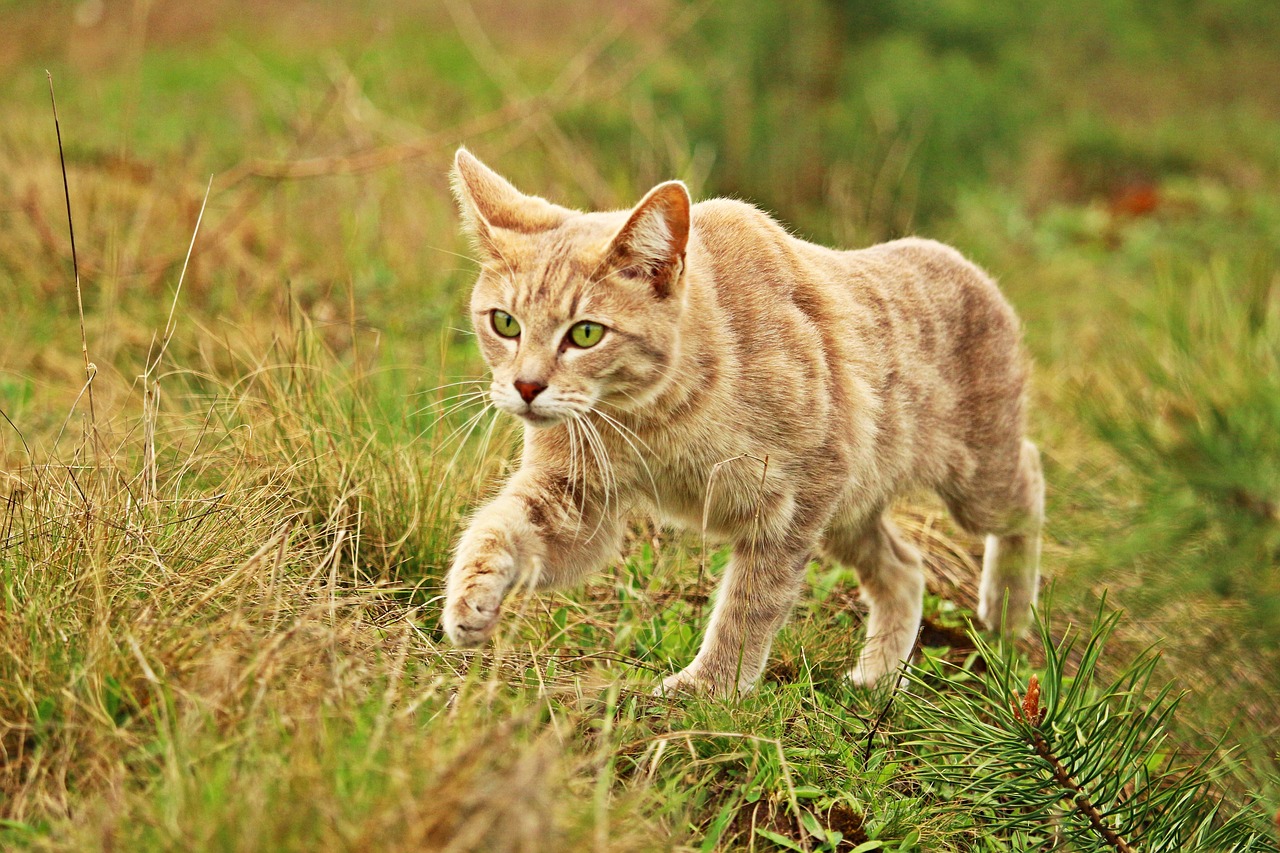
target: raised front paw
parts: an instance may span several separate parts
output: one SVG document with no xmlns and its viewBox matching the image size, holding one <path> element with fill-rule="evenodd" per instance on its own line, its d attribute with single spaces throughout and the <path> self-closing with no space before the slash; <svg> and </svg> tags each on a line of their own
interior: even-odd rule
<svg viewBox="0 0 1280 853">
<path fill-rule="evenodd" d="M 508 556 L 498 566 L 492 559 L 483 563 L 458 565 L 451 571 L 447 597 L 442 617 L 442 625 L 446 634 L 454 645 L 461 647 L 478 647 L 490 639 L 498 623 L 502 602 L 506 594 L 514 567 Z"/>
</svg>

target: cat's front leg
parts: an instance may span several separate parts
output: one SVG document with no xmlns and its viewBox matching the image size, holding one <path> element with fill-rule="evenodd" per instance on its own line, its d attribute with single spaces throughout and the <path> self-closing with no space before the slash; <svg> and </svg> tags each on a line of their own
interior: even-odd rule
<svg viewBox="0 0 1280 853">
<path fill-rule="evenodd" d="M 811 548 L 750 542 L 736 547 L 727 568 L 700 651 L 688 667 L 664 680 L 657 694 L 685 691 L 730 696 L 752 689 L 765 667 L 773 638 L 788 616 L 799 594 Z"/>
<path fill-rule="evenodd" d="M 480 646 L 492 636 L 499 620 L 502 602 L 511 588 L 522 583 L 533 589 L 564 585 L 598 566 L 617 546 L 621 525 L 612 513 L 606 517 L 587 491 L 572 487 L 566 477 L 529 468 L 519 470 L 494 500 L 479 511 L 459 541 L 453 564 L 446 579 L 446 599 L 441 622 L 446 634 L 455 645 L 466 647 Z"/>
<path fill-rule="evenodd" d="M 446 581 L 446 602 L 442 617 L 444 631 L 454 645 L 462 647 L 480 646 L 489 639 L 497 624 L 503 600 L 520 575 L 522 566 L 518 561 L 520 550 L 517 536 L 511 535 L 520 524 L 519 516 L 513 516 L 507 503 L 499 499 L 478 514 L 458 544 L 456 556 Z"/>
</svg>

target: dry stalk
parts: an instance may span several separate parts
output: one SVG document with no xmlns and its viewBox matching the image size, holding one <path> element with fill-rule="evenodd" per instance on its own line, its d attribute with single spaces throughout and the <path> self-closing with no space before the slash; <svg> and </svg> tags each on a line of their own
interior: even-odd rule
<svg viewBox="0 0 1280 853">
<path fill-rule="evenodd" d="M 704 500 L 700 530 L 699 567 L 696 589 L 699 598 L 697 620 L 701 623 L 703 604 L 706 599 L 704 588 L 706 570 L 707 538 L 713 488 L 720 469 L 725 465 L 744 459 L 760 462 L 764 468 L 762 475 L 762 488 L 763 490 L 764 477 L 767 473 L 767 459 L 762 459 L 750 454 L 743 454 L 721 460 L 713 465 L 707 479 L 706 496 Z"/>
<path fill-rule="evenodd" d="M 49 86 L 63 182 L 73 266 L 73 271 L 79 316 L 82 350 L 89 404 L 91 428 L 97 445 L 97 424 L 92 383 L 97 371 L 96 365 L 90 362 L 87 347 L 87 338 L 81 286 L 73 223 L 65 158 L 51 72 L 46 71 Z"/>
<path fill-rule="evenodd" d="M 212 186 L 213 178 L 211 174 L 179 276 L 159 349 L 153 357 L 149 351 L 144 372 L 142 376 L 144 434 L 143 439 L 143 503 L 152 503 L 156 498 L 158 487 L 155 440 L 161 391 L 159 378 L 152 378 L 166 351 L 176 328 L 175 318 L 178 301 Z"/>
</svg>

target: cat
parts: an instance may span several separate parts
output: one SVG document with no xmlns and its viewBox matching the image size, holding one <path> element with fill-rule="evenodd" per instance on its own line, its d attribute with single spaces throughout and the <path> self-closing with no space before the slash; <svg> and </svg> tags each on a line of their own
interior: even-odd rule
<svg viewBox="0 0 1280 853">
<path fill-rule="evenodd" d="M 921 624 L 924 583 L 921 554 L 897 530 L 887 510 L 897 494 L 921 486 L 936 490 L 961 528 L 986 536 L 978 615 L 989 629 L 1015 634 L 1028 625 L 1037 594 L 1044 488 L 1038 449 L 1024 438 L 1025 362 L 1018 319 L 992 280 L 951 246 L 911 237 L 856 251 L 836 251 L 795 238 L 767 214 L 747 203 L 719 198 L 694 204 L 683 182 L 658 184 L 630 211 L 580 213 L 521 192 L 462 148 L 451 172 L 455 196 L 482 266 L 469 305 L 479 347 L 492 373 L 491 403 L 525 422 L 522 463 L 497 496 L 475 514 L 459 541 L 447 580 L 442 626 L 453 644 L 482 645 L 495 630 L 504 596 L 516 585 L 536 589 L 569 584 L 618 556 L 627 515 L 637 509 L 733 543 L 701 648 L 692 662 L 657 688 L 729 695 L 751 689 L 765 668 L 771 644 L 801 592 L 807 564 L 818 553 L 855 570 L 868 611 L 866 642 L 848 679 L 869 686 L 906 665 Z"/>
</svg>

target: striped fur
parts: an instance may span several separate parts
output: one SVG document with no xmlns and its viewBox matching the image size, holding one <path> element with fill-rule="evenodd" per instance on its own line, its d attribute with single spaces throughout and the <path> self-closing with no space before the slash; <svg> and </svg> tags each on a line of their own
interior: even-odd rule
<svg viewBox="0 0 1280 853">
<path fill-rule="evenodd" d="M 662 183 L 630 211 L 578 213 L 523 194 L 462 149 L 455 161 L 454 186 L 483 267 L 471 298 L 472 320 L 492 374 L 491 401 L 526 424 L 522 464 L 495 499 L 478 511 L 459 542 L 448 580 L 442 625 L 453 642 L 468 646 L 485 642 L 495 629 L 504 595 L 519 582 L 536 588 L 568 584 L 616 557 L 625 519 L 638 511 L 727 540 L 734 546 L 701 649 L 694 660 L 659 689 L 699 689 L 726 694 L 751 688 L 764 668 L 772 640 L 800 594 L 806 562 L 818 551 L 856 570 L 870 611 L 866 643 L 850 678 L 868 684 L 896 670 L 909 656 L 920 623 L 923 583 L 920 555 L 896 530 L 886 511 L 897 494 L 921 486 L 938 491 L 961 526 L 987 536 L 979 614 L 989 627 L 1017 633 L 1027 624 L 1036 597 L 1043 490 L 1038 450 L 1023 438 L 1025 368 L 1017 319 L 991 279 L 949 246 L 913 237 L 857 251 L 835 251 L 794 238 L 762 211 L 738 201 L 712 200 L 693 205 L 682 183 Z M 599 344 L 585 349 L 565 344 L 570 327 L 585 319 L 607 328 Z M 503 338 L 492 325 L 495 309 L 520 322 L 519 338 Z M 528 403 L 515 387 L 516 381 L 546 387 Z"/>
</svg>

